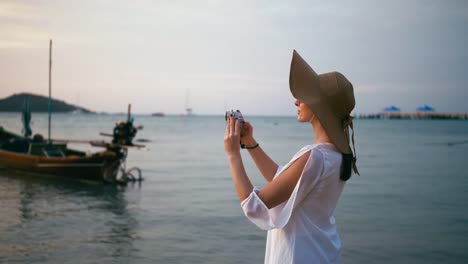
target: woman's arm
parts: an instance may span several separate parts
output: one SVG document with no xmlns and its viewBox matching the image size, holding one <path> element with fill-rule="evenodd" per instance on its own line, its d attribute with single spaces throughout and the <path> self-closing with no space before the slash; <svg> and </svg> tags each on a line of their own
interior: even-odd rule
<svg viewBox="0 0 468 264">
<path fill-rule="evenodd" d="M 271 182 L 278 168 L 278 166 L 263 150 L 260 146 L 253 149 L 247 149 L 254 162 L 257 167 L 261 173 L 268 182 Z M 241 141 L 245 146 L 250 147 L 255 146 L 257 143 L 253 136 L 253 127 L 249 122 L 245 122 L 244 125 L 241 138 Z"/>
<path fill-rule="evenodd" d="M 253 186 L 248 177 L 244 168 L 241 156 L 239 151 L 239 154 L 234 154 L 228 155 L 228 159 L 230 167 L 233 183 L 237 194 L 240 201 L 242 201 L 248 197 L 253 190 Z"/>
<path fill-rule="evenodd" d="M 229 116 L 226 126 L 226 130 L 224 138 L 224 145 L 226 154 L 229 162 L 231 173 L 232 179 L 238 196 L 241 201 L 248 197 L 252 191 L 253 187 L 246 173 L 242 160 L 240 152 L 240 126 L 239 121 Z"/>
<path fill-rule="evenodd" d="M 301 176 L 305 166 L 310 156 L 311 152 L 309 151 L 303 155 L 293 162 L 290 167 L 285 170 L 272 181 L 269 183 L 261 190 L 257 194 L 258 196 L 269 209 L 270 209 L 280 204 L 289 199 L 298 181 Z"/>
<path fill-rule="evenodd" d="M 253 186 L 245 171 L 240 153 L 239 138 L 240 140 L 239 122 L 231 118 L 228 122 L 224 139 L 225 150 L 227 155 L 231 171 L 231 174 L 233 181 L 239 200 L 243 201 L 249 196 L 253 189 Z M 290 196 L 300 177 L 310 155 L 310 151 L 299 158 L 287 169 L 283 172 L 273 181 L 272 181 L 257 193 L 259 197 L 269 209 L 287 200 Z"/>
</svg>

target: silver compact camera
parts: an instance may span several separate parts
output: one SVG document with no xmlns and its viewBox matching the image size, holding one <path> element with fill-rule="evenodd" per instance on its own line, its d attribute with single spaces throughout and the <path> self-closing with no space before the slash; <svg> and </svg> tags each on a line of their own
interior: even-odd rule
<svg viewBox="0 0 468 264">
<path fill-rule="evenodd" d="M 235 120 L 239 120 L 240 126 L 240 131 L 242 131 L 244 123 L 245 122 L 242 113 L 238 110 L 235 111 L 233 110 L 229 111 L 226 111 L 225 116 L 225 120 L 227 121 L 229 117 L 233 117 Z"/>
</svg>

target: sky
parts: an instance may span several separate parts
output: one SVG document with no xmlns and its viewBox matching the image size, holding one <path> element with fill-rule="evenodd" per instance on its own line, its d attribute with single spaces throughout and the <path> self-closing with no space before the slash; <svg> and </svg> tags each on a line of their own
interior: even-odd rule
<svg viewBox="0 0 468 264">
<path fill-rule="evenodd" d="M 294 99 L 289 90 L 289 70 L 292 52 L 295 48 L 317 73 L 340 71 L 353 83 L 356 100 L 355 114 L 375 113 L 390 105 L 395 105 L 405 112 L 414 112 L 417 107 L 426 104 L 433 106 L 439 112 L 468 112 L 468 1 L 397 0 L 393 1 L 324 1 L 308 0 L 304 1 L 250 0 L 223 1 L 219 0 L 133 0 L 48 0 L 0 0 L 0 99 L 22 91 L 48 96 L 48 51 L 49 39 L 53 39 L 52 93 L 55 98 L 99 112 L 125 112 L 130 102 L 135 113 L 163 112 L 169 114 L 181 114 L 187 105 L 193 109 L 195 114 L 223 114 L 225 110 L 240 109 L 246 115 L 295 115 Z"/>
</svg>

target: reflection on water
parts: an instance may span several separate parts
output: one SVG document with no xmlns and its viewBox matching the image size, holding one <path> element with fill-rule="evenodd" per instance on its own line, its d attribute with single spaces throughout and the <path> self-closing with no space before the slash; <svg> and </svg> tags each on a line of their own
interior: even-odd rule
<svg viewBox="0 0 468 264">
<path fill-rule="evenodd" d="M 138 223 L 130 212 L 132 200 L 126 194 L 127 189 L 132 187 L 123 187 L 111 185 L 95 185 L 53 178 L 46 178 L 4 171 L 0 171 L 2 182 L 0 189 L 0 199 L 3 205 L 0 209 L 0 262 L 24 261 L 29 263 L 35 261 L 41 262 L 53 257 L 54 261 L 75 263 L 92 262 L 96 260 L 112 262 L 115 258 L 124 259 L 134 250 L 133 242 L 138 238 L 134 229 Z"/>
</svg>

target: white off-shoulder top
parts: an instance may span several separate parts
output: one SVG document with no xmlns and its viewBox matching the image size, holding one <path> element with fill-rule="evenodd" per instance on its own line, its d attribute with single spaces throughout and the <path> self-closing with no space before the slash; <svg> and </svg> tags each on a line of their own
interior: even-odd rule
<svg viewBox="0 0 468 264">
<path fill-rule="evenodd" d="M 339 179 L 342 155 L 332 143 L 322 143 L 314 145 L 309 145 L 300 149 L 286 165 L 278 168 L 275 178 L 288 168 L 292 163 L 310 150 L 310 156 L 296 185 L 289 199 L 273 208 L 269 209 L 257 195 L 257 188 L 240 204 L 247 218 L 261 229 L 268 230 L 265 257 L 265 263 L 279 263 L 283 264 L 294 263 L 341 263 L 341 243 L 338 233 L 333 213 L 343 189 L 345 182 Z"/>
</svg>

